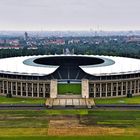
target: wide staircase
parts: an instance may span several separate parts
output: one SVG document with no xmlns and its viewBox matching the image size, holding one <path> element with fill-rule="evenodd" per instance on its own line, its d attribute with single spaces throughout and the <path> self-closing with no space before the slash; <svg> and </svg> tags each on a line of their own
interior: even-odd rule
<svg viewBox="0 0 140 140">
<path fill-rule="evenodd" d="M 58 95 L 58 97 L 54 99 L 50 98 L 46 99 L 46 107 L 49 108 L 91 108 L 95 106 L 95 103 L 93 98 L 87 98 L 89 99 L 85 98 L 82 98 L 81 95 Z"/>
</svg>

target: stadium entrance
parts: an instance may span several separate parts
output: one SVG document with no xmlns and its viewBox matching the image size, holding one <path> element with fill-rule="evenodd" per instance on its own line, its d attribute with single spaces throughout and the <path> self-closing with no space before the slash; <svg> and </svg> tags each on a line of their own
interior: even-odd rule
<svg viewBox="0 0 140 140">
<path fill-rule="evenodd" d="M 67 82 L 63 80 L 64 81 L 60 81 L 55 79 L 53 80 L 51 80 L 50 87 L 50 98 L 58 98 L 59 93 L 60 94 L 65 95 L 63 94 L 69 93 L 67 94 L 81 95 L 81 98 L 89 98 L 89 83 L 87 79 L 82 79 L 81 81 L 77 81 L 73 82 L 71 81 L 67 83 Z"/>
<path fill-rule="evenodd" d="M 75 80 L 71 81 L 70 80 L 64 81 L 65 80 L 61 81 L 59 79 L 57 87 L 58 92 L 57 90 L 59 96 L 60 95 L 81 95 L 81 81 L 79 80 L 73 81 Z"/>
<path fill-rule="evenodd" d="M 89 98 L 88 84 L 89 84 L 87 79 L 83 79 L 80 81 L 63 81 L 51 80 L 50 93 L 50 98 L 47 98 L 46 102 L 46 106 L 50 108 L 55 107 L 79 107 L 90 108 L 95 105 L 93 98 Z"/>
</svg>

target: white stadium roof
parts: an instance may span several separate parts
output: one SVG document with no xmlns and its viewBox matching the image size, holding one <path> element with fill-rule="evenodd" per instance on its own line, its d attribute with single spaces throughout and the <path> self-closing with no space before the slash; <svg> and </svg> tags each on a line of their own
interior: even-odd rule
<svg viewBox="0 0 140 140">
<path fill-rule="evenodd" d="M 53 67 L 52 66 L 42 67 L 38 67 L 24 64 L 23 62 L 27 59 L 34 58 L 34 57 L 37 58 L 44 57 L 42 56 L 25 56 L 23 57 L 14 57 L 2 59 L 0 59 L 0 73 L 5 73 L 21 75 L 27 75 L 42 76 L 47 75 L 52 73 L 58 68 L 57 66 Z"/>
<path fill-rule="evenodd" d="M 93 57 L 98 58 L 109 61 L 115 62 L 109 65 L 107 65 L 101 64 L 84 66 L 80 66 L 81 69 L 87 73 L 91 75 L 99 76 L 110 75 L 117 75 L 135 73 L 139 73 L 140 71 L 140 59 L 127 58 L 123 57 L 104 56 L 90 55 L 43 55 L 39 56 L 32 56 L 16 57 L 0 59 L 0 73 L 12 74 L 21 75 L 25 75 L 42 76 L 47 75 L 52 73 L 60 66 L 39 65 L 37 64 L 35 65 L 23 63 L 28 60 L 35 60 L 36 58 L 45 57 L 50 57 L 69 56 L 74 56 L 89 57 Z"/>
</svg>

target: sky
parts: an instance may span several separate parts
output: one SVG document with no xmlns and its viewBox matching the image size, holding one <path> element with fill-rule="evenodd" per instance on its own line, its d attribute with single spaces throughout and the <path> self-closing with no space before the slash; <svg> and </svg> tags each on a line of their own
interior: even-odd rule
<svg viewBox="0 0 140 140">
<path fill-rule="evenodd" d="M 48 30 L 52 31 L 69 30 L 105 30 L 109 31 L 126 30 L 140 30 L 140 0 L 0 0 L 0 30 L 36 30 L 43 31 Z"/>
</svg>

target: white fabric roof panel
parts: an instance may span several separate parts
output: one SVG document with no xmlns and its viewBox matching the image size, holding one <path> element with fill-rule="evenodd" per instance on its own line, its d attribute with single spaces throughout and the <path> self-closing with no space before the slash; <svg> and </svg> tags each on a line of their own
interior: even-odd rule
<svg viewBox="0 0 140 140">
<path fill-rule="evenodd" d="M 116 62 L 110 65 L 100 65 L 80 66 L 80 67 L 82 70 L 89 74 L 98 76 L 109 75 L 119 75 L 123 74 L 136 73 L 140 72 L 140 59 L 127 58 L 123 57 L 104 56 L 90 55 L 73 55 L 71 56 L 94 57 L 104 59 L 109 59 Z M 63 56 L 67 56 L 65 55 L 42 55 L 40 56 L 32 56 L 16 57 L 0 59 L 0 73 L 6 73 L 24 75 L 35 75 L 42 76 L 50 74 L 54 72 L 59 66 L 47 66 L 43 67 L 28 65 L 24 64 L 23 62 L 28 59 L 44 57 L 48 57 Z M 68 56 L 70 56 L 69 54 Z"/>
<path fill-rule="evenodd" d="M 24 57 L 14 57 L 2 59 L 0 59 L 0 73 L 8 73 L 13 74 L 28 75 L 33 75 L 37 76 L 35 75 L 42 76 L 47 75 L 52 73 L 59 67 L 55 66 L 57 67 L 49 67 L 51 66 L 43 67 L 37 67 L 29 65 L 26 65 L 22 62 L 25 61 L 27 59 L 34 57 L 44 57 L 42 56 L 26 56 Z"/>
<path fill-rule="evenodd" d="M 96 67 L 92 66 L 94 67 L 88 67 L 86 68 L 81 66 L 81 67 L 85 72 L 90 74 L 93 75 L 99 76 L 108 75 L 118 75 L 125 74 L 136 73 L 140 72 L 140 59 L 128 58 L 122 57 L 104 56 L 99 57 L 101 58 L 101 57 L 110 59 L 114 61 L 115 63 L 112 65 L 106 66 Z"/>
</svg>

